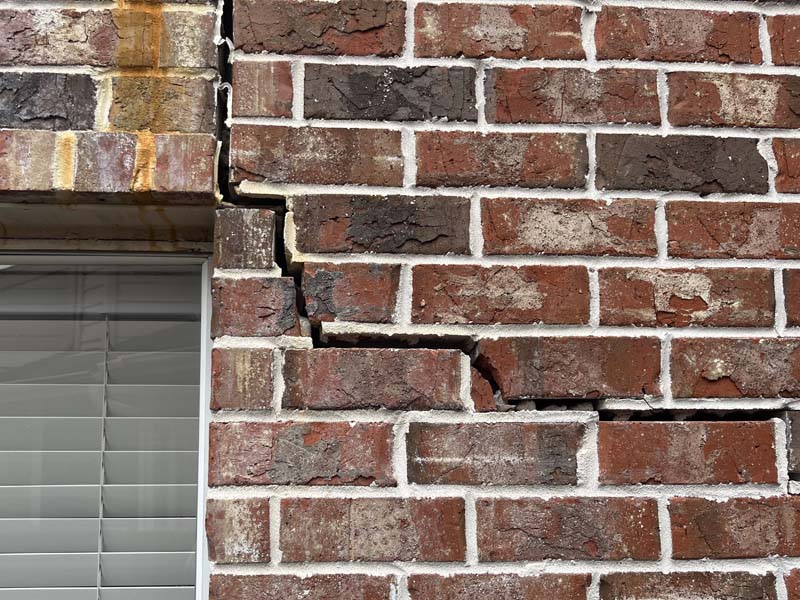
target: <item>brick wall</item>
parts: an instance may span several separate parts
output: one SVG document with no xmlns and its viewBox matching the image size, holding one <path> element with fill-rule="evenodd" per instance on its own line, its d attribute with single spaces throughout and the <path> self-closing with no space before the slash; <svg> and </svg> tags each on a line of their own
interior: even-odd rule
<svg viewBox="0 0 800 600">
<path fill-rule="evenodd" d="M 800 503 L 794 478 L 798 452 L 788 453 L 800 383 L 800 137 L 800 5 L 794 2 L 571 2 L 340 0 L 234 0 L 227 33 L 232 41 L 229 188 L 217 216 L 213 391 L 208 532 L 212 561 L 211 598 L 504 599 L 800 599 Z"/>
</svg>

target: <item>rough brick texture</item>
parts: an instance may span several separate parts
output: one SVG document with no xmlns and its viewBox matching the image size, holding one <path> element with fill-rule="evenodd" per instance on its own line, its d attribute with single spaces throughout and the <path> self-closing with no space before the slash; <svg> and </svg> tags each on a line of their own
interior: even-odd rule
<svg viewBox="0 0 800 600">
<path fill-rule="evenodd" d="M 483 575 L 460 575 L 447 577 L 435 575 L 414 575 L 409 580 L 409 591 L 411 600 L 467 600 L 471 598 L 489 596 L 502 600 L 536 600 L 546 597 L 553 597 L 565 600 L 584 600 L 590 579 L 588 575 L 560 575 L 555 574 L 531 576 L 501 575 L 481 574 Z"/>
<path fill-rule="evenodd" d="M 636 600 L 677 597 L 682 598 L 710 598 L 722 600 L 731 600 L 747 598 L 753 600 L 774 600 L 778 597 L 775 588 L 775 575 L 761 575 L 734 571 L 727 573 L 692 572 L 663 574 L 659 573 L 614 573 L 602 576 L 600 587 L 600 600 L 615 600 L 621 598 Z"/>
<path fill-rule="evenodd" d="M 318 575 L 307 577 L 284 575 L 212 575 L 210 586 L 210 600 L 226 600 L 232 598 L 243 600 L 260 600 L 264 598 L 296 598 L 306 600 L 327 600 L 331 598 L 347 598 L 353 600 L 381 600 L 389 598 L 395 587 L 392 577 L 375 577 L 359 575 Z"/>
</svg>

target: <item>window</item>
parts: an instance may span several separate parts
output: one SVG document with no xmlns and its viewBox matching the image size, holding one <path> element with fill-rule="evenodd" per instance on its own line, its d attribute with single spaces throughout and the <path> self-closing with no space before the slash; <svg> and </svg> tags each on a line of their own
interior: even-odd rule
<svg viewBox="0 0 800 600">
<path fill-rule="evenodd" d="M 200 418 L 202 266 L 51 266 L 29 265 L 0 266 L 0 600 L 191 600 L 195 599 Z"/>
</svg>

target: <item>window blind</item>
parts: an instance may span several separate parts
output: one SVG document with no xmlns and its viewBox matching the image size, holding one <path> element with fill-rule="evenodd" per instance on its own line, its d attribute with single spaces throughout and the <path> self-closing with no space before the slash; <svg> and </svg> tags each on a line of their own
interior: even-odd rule
<svg viewBox="0 0 800 600">
<path fill-rule="evenodd" d="M 0 266 L 0 600 L 190 600 L 194 599 L 197 504 L 201 275 L 198 267 L 24 266 Z"/>
</svg>

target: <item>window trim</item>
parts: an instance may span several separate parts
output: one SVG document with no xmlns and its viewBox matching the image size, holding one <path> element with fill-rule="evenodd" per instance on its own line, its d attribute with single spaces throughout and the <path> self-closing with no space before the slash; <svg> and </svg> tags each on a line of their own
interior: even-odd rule
<svg viewBox="0 0 800 600">
<path fill-rule="evenodd" d="M 31 252 L 26 253 L 0 252 L 0 269 L 4 265 L 56 265 L 60 264 L 77 265 L 93 264 L 110 265 L 180 265 L 192 264 L 201 265 L 201 317 L 200 324 L 201 344 L 200 353 L 199 410 L 197 500 L 196 560 L 195 577 L 195 600 L 208 600 L 210 575 L 205 529 L 206 505 L 208 486 L 208 439 L 211 416 L 210 405 L 211 383 L 211 354 L 212 350 L 211 327 L 211 281 L 213 274 L 212 258 L 208 255 L 196 255 L 153 253 L 107 253 Z"/>
</svg>

